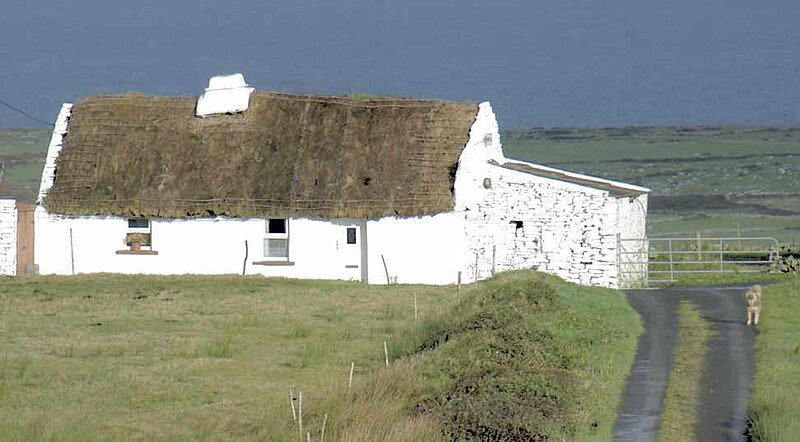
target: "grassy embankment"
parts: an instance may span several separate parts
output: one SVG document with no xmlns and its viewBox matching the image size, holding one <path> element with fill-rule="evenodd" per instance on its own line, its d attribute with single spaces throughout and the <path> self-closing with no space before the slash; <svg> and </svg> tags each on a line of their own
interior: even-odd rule
<svg viewBox="0 0 800 442">
<path fill-rule="evenodd" d="M 674 363 L 668 382 L 658 436 L 658 441 L 671 442 L 695 442 L 694 427 L 697 421 L 696 411 L 699 403 L 700 382 L 702 373 L 704 358 L 710 336 L 710 327 L 691 303 L 681 302 L 678 308 L 678 321 L 679 331 Z"/>
<path fill-rule="evenodd" d="M 753 440 L 760 442 L 782 442 L 797 441 L 800 434 L 800 419 L 797 414 L 800 409 L 800 276 L 796 276 L 787 281 L 764 287 L 763 304 L 756 350 L 756 373 L 751 400 L 751 424 L 750 433 Z"/>
<path fill-rule="evenodd" d="M 637 318 L 618 291 L 580 287 L 533 272 L 513 272 L 463 289 L 459 297 L 454 287 L 372 287 L 353 283 L 292 281 L 244 277 L 185 277 L 93 276 L 2 279 L 0 290 L 0 440 L 298 440 L 301 431 L 290 410 L 289 388 L 300 389 L 303 396 L 303 430 L 318 440 L 327 413 L 326 440 L 426 440 L 493 437 L 503 440 L 527 440 L 536 435 L 547 435 L 552 440 L 609 440 L 624 380 L 631 365 L 640 328 Z M 350 361 L 355 362 L 354 387 L 348 392 Z M 383 341 L 388 343 L 390 368 L 384 367 Z M 413 295 L 418 297 L 419 323 L 414 322 Z"/>
<path fill-rule="evenodd" d="M 674 127 L 579 129 L 526 129 L 503 134 L 503 141 L 507 156 L 535 161 L 567 169 L 644 185 L 652 189 L 647 233 L 652 236 L 694 237 L 698 231 L 705 237 L 772 236 L 785 243 L 800 242 L 800 129 L 721 127 L 678 128 Z"/>
</svg>

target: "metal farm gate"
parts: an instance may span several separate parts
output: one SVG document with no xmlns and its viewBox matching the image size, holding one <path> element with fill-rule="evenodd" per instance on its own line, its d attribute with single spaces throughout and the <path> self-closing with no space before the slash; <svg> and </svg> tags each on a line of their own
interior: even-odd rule
<svg viewBox="0 0 800 442">
<path fill-rule="evenodd" d="M 634 288 L 673 283 L 680 280 L 681 275 L 693 274 L 758 272 L 763 271 L 775 262 L 779 255 L 779 244 L 775 238 L 767 237 L 706 238 L 699 236 L 694 238 L 646 238 L 620 239 L 618 246 L 619 280 L 621 288 Z"/>
</svg>

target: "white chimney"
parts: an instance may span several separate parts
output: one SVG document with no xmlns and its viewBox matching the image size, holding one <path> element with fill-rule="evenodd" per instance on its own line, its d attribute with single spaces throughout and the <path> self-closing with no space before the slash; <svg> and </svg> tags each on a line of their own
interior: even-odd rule
<svg viewBox="0 0 800 442">
<path fill-rule="evenodd" d="M 243 74 L 235 73 L 237 74 L 217 76 L 210 78 L 208 86 L 198 100 L 195 114 L 199 117 L 205 117 L 220 114 L 233 113 L 245 111 L 248 107 L 250 94 L 254 91 L 254 88 L 248 86 L 245 81 Z"/>
</svg>

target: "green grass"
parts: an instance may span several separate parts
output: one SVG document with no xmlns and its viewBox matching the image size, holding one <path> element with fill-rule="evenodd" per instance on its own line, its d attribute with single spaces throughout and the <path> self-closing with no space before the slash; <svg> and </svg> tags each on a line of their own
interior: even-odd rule
<svg viewBox="0 0 800 442">
<path fill-rule="evenodd" d="M 752 214 L 713 214 L 706 215 L 667 216 L 653 215 L 648 217 L 648 232 L 651 237 L 695 237 L 698 231 L 704 237 L 723 237 L 734 238 L 739 236 L 746 237 L 775 237 L 780 243 L 791 244 L 800 244 L 800 218 L 790 217 L 771 216 Z"/>
<path fill-rule="evenodd" d="M 28 129 L 6 129 L 0 131 L 0 198 L 14 198 L 29 201 L 33 201 L 38 191 L 39 183 L 48 145 L 50 134 L 50 130 Z"/>
<path fill-rule="evenodd" d="M 11 154 L 15 155 L 28 154 L 34 154 L 39 155 L 43 160 L 46 153 L 48 144 L 51 133 L 51 129 L 2 129 L 0 132 L 0 155 L 6 155 Z"/>
<path fill-rule="evenodd" d="M 756 365 L 756 373 L 751 400 L 751 423 L 750 434 L 755 441 L 764 442 L 780 442 L 797 441 L 800 434 L 800 420 L 798 416 L 800 405 L 800 278 L 796 276 L 790 280 L 764 287 L 763 303 L 760 322 L 758 326 Z"/>
<path fill-rule="evenodd" d="M 658 436 L 658 441 L 671 442 L 691 442 L 696 440 L 694 430 L 697 420 L 696 412 L 698 407 L 700 386 L 704 357 L 710 336 L 710 327 L 702 318 L 698 311 L 690 302 L 682 301 L 678 309 L 678 324 L 679 330 L 677 346 L 672 371 L 670 372 Z"/>
<path fill-rule="evenodd" d="M 580 287 L 533 272 L 512 272 L 476 285 L 465 286 L 459 297 L 454 287 L 391 286 L 373 287 L 353 283 L 285 280 L 254 277 L 153 277 L 109 275 L 2 279 L 0 290 L 0 440 L 96 440 L 297 440 L 301 433 L 289 407 L 289 388 L 303 391 L 304 428 L 317 441 L 327 413 L 326 440 L 448 440 L 452 434 L 466 434 L 470 425 L 502 434 L 518 431 L 549 435 L 552 440 L 608 440 L 624 381 L 632 362 L 640 324 L 620 292 Z M 383 367 L 383 341 L 388 343 L 392 367 Z M 417 293 L 421 322 L 414 326 L 413 295 Z M 355 362 L 354 389 L 347 391 L 350 362 Z"/>
</svg>

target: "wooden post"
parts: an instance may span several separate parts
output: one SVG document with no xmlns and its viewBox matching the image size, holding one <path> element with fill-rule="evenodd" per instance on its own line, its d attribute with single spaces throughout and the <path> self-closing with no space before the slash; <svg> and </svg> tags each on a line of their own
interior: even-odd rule
<svg viewBox="0 0 800 442">
<path fill-rule="evenodd" d="M 290 401 L 291 409 L 294 421 L 297 421 L 297 416 L 295 406 L 295 400 L 294 393 L 292 388 L 289 389 Z"/>
<path fill-rule="evenodd" d="M 457 298 L 460 302 L 461 284 L 462 276 L 462 272 L 460 271 L 458 271 L 457 282 Z"/>
<path fill-rule="evenodd" d="M 388 342 L 384 341 L 384 346 L 385 360 L 385 364 L 387 368 L 389 367 L 388 350 L 387 343 Z"/>
<path fill-rule="evenodd" d="M 479 255 L 476 251 L 475 255 L 475 259 L 474 276 L 474 282 L 477 282 L 478 280 L 478 265 Z"/>
<path fill-rule="evenodd" d="M 328 420 L 328 416 L 327 412 L 324 416 L 324 418 L 321 431 L 321 442 L 324 442 L 325 432 L 326 425 Z"/>
<path fill-rule="evenodd" d="M 388 270 L 385 259 L 383 254 L 382 253 L 381 257 L 383 264 L 387 281 L 387 285 L 391 285 L 391 282 Z"/>
<path fill-rule="evenodd" d="M 414 312 L 415 326 L 418 325 L 418 311 L 417 294 L 418 293 L 414 292 Z"/>
<path fill-rule="evenodd" d="M 496 271 L 496 246 L 497 245 L 493 244 L 492 253 L 492 262 L 491 275 L 495 277 Z"/>
<path fill-rule="evenodd" d="M 697 261 L 702 261 L 702 236 L 701 231 L 697 231 L 696 233 L 697 237 L 697 243 L 698 257 Z"/>
<path fill-rule="evenodd" d="M 73 234 L 73 230 L 70 226 L 69 232 L 70 248 L 71 268 L 71 272 L 73 276 L 75 273 L 75 264 L 74 255 Z"/>
<path fill-rule="evenodd" d="M 298 422 L 301 439 L 302 441 L 303 431 L 303 423 L 302 402 L 302 391 L 298 391 Z"/>
<path fill-rule="evenodd" d="M 245 253 L 243 262 L 242 275 L 243 276 L 245 275 L 246 271 L 246 267 L 249 251 L 248 246 L 248 242 L 246 239 L 244 243 L 245 245 Z"/>
<path fill-rule="evenodd" d="M 353 384 L 354 366 L 354 362 L 351 362 L 351 364 L 349 376 L 348 393 L 351 391 Z"/>
</svg>

